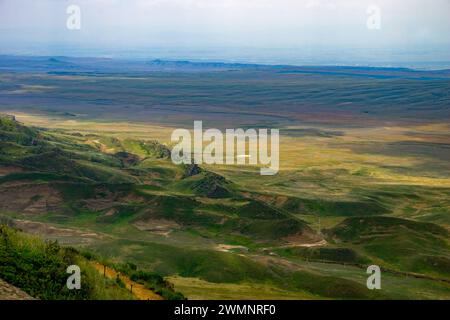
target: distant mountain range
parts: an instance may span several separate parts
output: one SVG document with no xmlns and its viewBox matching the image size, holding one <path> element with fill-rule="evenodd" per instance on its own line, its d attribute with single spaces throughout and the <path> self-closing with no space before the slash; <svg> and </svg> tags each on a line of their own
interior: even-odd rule
<svg viewBox="0 0 450 320">
<path fill-rule="evenodd" d="M 149 72 L 197 72 L 253 70 L 280 73 L 338 75 L 380 78 L 410 78 L 443 79 L 450 78 L 450 70 L 438 70 L 422 71 L 405 68 L 356 67 L 350 66 L 305 66 L 271 65 L 218 62 L 198 62 L 183 60 L 127 60 L 123 59 L 52 56 L 22 56 L 0 55 L 0 71 L 13 72 L 46 72 L 54 74 L 69 74 L 98 73 L 103 74 L 132 73 L 137 74 Z"/>
</svg>

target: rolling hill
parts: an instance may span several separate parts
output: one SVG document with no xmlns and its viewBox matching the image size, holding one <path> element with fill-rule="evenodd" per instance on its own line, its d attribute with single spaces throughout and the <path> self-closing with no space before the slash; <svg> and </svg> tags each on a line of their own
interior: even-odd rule
<svg viewBox="0 0 450 320">
<path fill-rule="evenodd" d="M 249 286 L 260 286 L 262 298 L 278 298 L 274 292 L 294 298 L 326 298 L 349 299 L 430 297 L 445 297 L 450 291 L 448 280 L 449 237 L 447 229 L 432 223 L 389 217 L 390 211 L 373 199 L 369 201 L 324 200 L 265 194 L 251 190 L 243 184 L 204 167 L 176 166 L 170 160 L 168 147 L 155 141 L 110 137 L 106 135 L 70 132 L 25 126 L 10 116 L 0 116 L 0 212 L 22 230 L 63 244 L 57 251 L 64 254 L 66 246 L 74 246 L 93 253 L 135 279 L 157 279 L 144 272 L 155 272 L 174 281 L 175 289 L 181 287 L 185 296 L 196 296 L 186 284 L 202 281 L 210 288 L 228 288 L 237 294 Z M 387 290 L 381 293 L 367 291 L 364 280 L 364 267 L 372 263 L 380 264 L 386 271 Z M 312 218 L 319 216 L 330 221 L 338 220 L 328 229 L 318 231 Z M 5 280 L 24 289 L 27 285 L 7 276 Z M 419 293 L 401 291 L 405 288 L 423 288 Z M 45 298 L 66 298 L 59 294 L 39 296 Z M 144 271 L 139 277 L 129 263 Z M 151 285 L 159 289 L 162 277 Z"/>
</svg>

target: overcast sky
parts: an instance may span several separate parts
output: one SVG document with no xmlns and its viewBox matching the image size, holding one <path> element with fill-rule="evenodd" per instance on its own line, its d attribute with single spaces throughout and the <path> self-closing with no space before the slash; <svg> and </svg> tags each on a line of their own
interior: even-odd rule
<svg viewBox="0 0 450 320">
<path fill-rule="evenodd" d="M 401 47 L 416 50 L 425 50 L 429 48 L 450 48 L 450 0 L 238 0 L 31 0 L 0 0 L 0 52 L 18 50 L 38 45 L 47 47 L 62 46 L 75 46 L 79 48 L 95 48 L 108 47 L 133 49 L 144 48 L 186 48 L 207 50 L 214 47 L 237 47 L 270 48 L 317 47 L 334 49 L 345 48 L 359 48 L 372 49 Z M 71 31 L 66 28 L 67 8 L 71 3 L 81 7 L 81 30 Z M 367 8 L 374 4 L 381 8 L 381 30 L 371 30 L 367 29 Z"/>
</svg>

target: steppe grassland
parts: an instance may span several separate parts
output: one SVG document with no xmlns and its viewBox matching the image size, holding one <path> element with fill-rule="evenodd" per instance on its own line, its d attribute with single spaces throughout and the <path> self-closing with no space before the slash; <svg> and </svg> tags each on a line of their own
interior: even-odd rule
<svg viewBox="0 0 450 320">
<path fill-rule="evenodd" d="M 124 139 L 128 138 L 132 139 L 157 140 L 163 143 L 169 142 L 171 133 L 173 128 L 144 123 L 134 123 L 115 121 L 102 121 L 98 120 L 92 121 L 83 121 L 75 120 L 59 117 L 30 114 L 20 112 L 10 111 L 10 113 L 15 115 L 18 121 L 23 122 L 24 124 L 38 127 L 63 130 L 69 133 L 96 134 Z"/>
<path fill-rule="evenodd" d="M 450 187 L 450 181 L 443 172 L 443 178 L 430 178 L 420 174 L 420 171 L 415 171 L 414 175 L 395 174 L 379 167 L 413 167 L 422 163 L 425 160 L 399 153 L 395 155 L 385 155 L 373 152 L 369 153 L 358 153 L 351 150 L 348 144 L 355 144 L 375 142 L 380 143 L 405 142 L 409 141 L 447 144 L 450 140 L 450 125 L 446 123 L 398 127 L 353 128 L 339 129 L 343 134 L 329 137 L 314 137 L 310 136 L 296 137 L 283 135 L 283 127 L 281 131 L 280 162 L 282 171 L 343 169 L 353 173 L 361 169 L 361 165 L 374 170 L 367 173 L 370 177 L 382 179 L 384 183 L 388 181 L 402 183 Z M 170 144 L 170 137 L 175 128 L 152 123 L 121 122 L 99 121 L 69 120 L 60 117 L 42 116 L 10 111 L 15 114 L 18 120 L 28 125 L 54 129 L 61 129 L 68 132 L 73 132 L 111 136 L 121 139 L 132 139 L 155 140 L 163 143 Z M 295 129 L 302 129 L 300 126 Z"/>
<path fill-rule="evenodd" d="M 319 126 L 312 127 L 320 132 L 339 132 L 339 134 L 322 136 L 307 134 L 301 136 L 285 135 L 283 131 L 290 133 L 296 130 L 308 130 L 313 126 L 298 126 L 281 129 L 280 150 L 280 173 L 276 176 L 263 177 L 259 175 L 259 168 L 252 166 L 208 166 L 208 169 L 215 171 L 238 183 L 245 189 L 250 189 L 263 194 L 304 198 L 355 201 L 359 199 L 374 199 L 398 216 L 409 218 L 418 218 L 426 221 L 432 219 L 436 209 L 450 211 L 450 179 L 450 161 L 445 161 L 450 139 L 450 125 L 446 123 L 434 123 L 359 128 L 335 128 Z M 168 145 L 174 128 L 159 124 L 130 122 L 69 120 L 63 117 L 36 115 L 13 112 L 19 120 L 29 125 L 68 131 L 127 139 L 157 140 Z M 438 157 L 434 158 L 432 154 L 421 154 L 421 148 L 416 152 L 405 151 L 400 148 L 413 142 L 412 147 L 415 151 L 415 143 L 434 146 Z M 326 217 L 321 222 L 323 227 L 331 227 L 343 219 L 336 217 Z M 302 214 L 302 218 L 317 225 L 317 218 Z M 445 216 L 438 221 L 449 227 L 450 222 Z M 413 199 L 412 195 L 420 195 L 419 199 Z M 186 122 L 186 129 L 193 125 Z M 374 144 L 377 149 L 370 149 Z"/>
</svg>

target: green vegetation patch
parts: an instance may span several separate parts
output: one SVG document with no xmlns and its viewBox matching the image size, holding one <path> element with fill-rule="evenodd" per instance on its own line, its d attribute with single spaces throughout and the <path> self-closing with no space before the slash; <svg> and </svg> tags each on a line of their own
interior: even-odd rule
<svg viewBox="0 0 450 320">
<path fill-rule="evenodd" d="M 310 248 L 293 247 L 289 248 L 286 248 L 274 250 L 279 254 L 286 257 L 300 257 L 306 260 L 315 261 L 333 262 L 345 264 L 366 264 L 369 262 L 366 258 L 361 256 L 358 252 L 350 248 L 328 247 Z"/>
<path fill-rule="evenodd" d="M 446 229 L 437 225 L 430 223 L 419 222 L 391 217 L 361 217 L 347 219 L 335 227 L 325 232 L 329 238 L 336 242 L 341 243 L 351 244 L 359 248 L 368 256 L 374 259 L 380 259 L 385 263 L 387 267 L 405 271 L 428 274 L 437 277 L 448 277 L 449 273 L 447 268 L 450 256 L 449 233 Z"/>
<path fill-rule="evenodd" d="M 36 298 L 47 300 L 86 299 L 133 299 L 128 290 L 122 289 L 113 282 L 102 279 L 96 270 L 75 249 L 60 247 L 57 242 L 44 242 L 38 238 L 27 235 L 0 224 L 0 278 L 21 289 Z M 78 265 L 81 270 L 82 285 L 80 290 L 69 290 L 66 285 L 68 275 L 65 270 L 71 265 Z"/>
<path fill-rule="evenodd" d="M 357 216 L 374 216 L 389 213 L 389 211 L 378 203 L 374 201 L 356 201 L 352 202 L 346 201 L 330 201 L 313 199 L 290 198 L 283 204 L 282 208 L 294 213 L 309 214 L 318 214 L 322 216 L 342 216 L 346 217 Z"/>
</svg>

